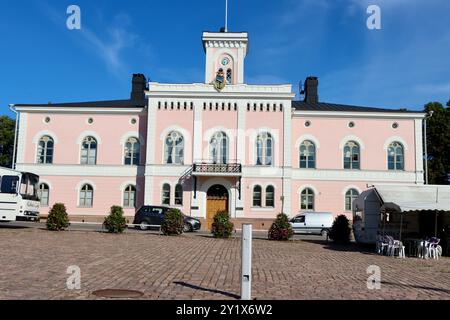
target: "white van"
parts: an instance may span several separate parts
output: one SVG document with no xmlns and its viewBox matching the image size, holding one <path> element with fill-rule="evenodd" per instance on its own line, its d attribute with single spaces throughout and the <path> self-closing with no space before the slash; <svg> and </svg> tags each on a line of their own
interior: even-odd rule
<svg viewBox="0 0 450 320">
<path fill-rule="evenodd" d="M 7 168 L 0 168 L 0 222 L 21 221 L 37 221 L 39 218 L 39 214 L 40 204 L 37 192 L 39 176 L 31 173 L 15 171 Z"/>
<path fill-rule="evenodd" d="M 334 216 L 332 213 L 324 212 L 306 212 L 298 215 L 291 219 L 290 222 L 293 229 L 294 233 L 299 234 L 316 234 L 326 236 L 331 228 L 334 220 Z"/>
</svg>

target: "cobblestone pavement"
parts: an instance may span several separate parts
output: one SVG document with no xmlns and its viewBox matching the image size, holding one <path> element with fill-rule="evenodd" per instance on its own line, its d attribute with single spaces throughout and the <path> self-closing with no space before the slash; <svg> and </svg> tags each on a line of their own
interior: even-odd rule
<svg viewBox="0 0 450 320">
<path fill-rule="evenodd" d="M 96 299 L 91 292 L 102 289 L 129 289 L 144 292 L 143 299 L 236 299 L 239 294 L 240 250 L 240 239 L 220 240 L 202 234 L 167 237 L 145 233 L 129 233 L 121 235 L 113 235 L 92 231 L 77 231 L 54 233 L 38 229 L 0 228 L 0 299 Z M 257 300 L 268 299 L 450 299 L 450 258 L 443 258 L 439 260 L 399 259 L 380 256 L 359 250 L 356 246 L 342 247 L 330 246 L 319 240 L 290 241 L 282 243 L 263 240 L 254 240 L 253 251 L 253 295 Z M 368 290 L 366 283 L 368 276 L 367 269 L 371 264 L 381 267 L 382 284 L 380 290 Z M 81 270 L 81 290 L 68 290 L 66 284 L 68 276 L 67 268 L 73 265 L 79 266 Z"/>
</svg>

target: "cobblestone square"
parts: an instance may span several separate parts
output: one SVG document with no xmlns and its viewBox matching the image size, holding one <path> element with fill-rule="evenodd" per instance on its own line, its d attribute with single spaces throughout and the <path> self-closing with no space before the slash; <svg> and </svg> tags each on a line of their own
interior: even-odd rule
<svg viewBox="0 0 450 320">
<path fill-rule="evenodd" d="M 144 292 L 143 299 L 237 299 L 239 295 L 240 249 L 240 238 L 219 240 L 203 234 L 184 235 L 179 237 L 167 237 L 149 233 L 128 233 L 121 235 L 113 235 L 92 231 L 74 231 L 55 233 L 35 228 L 0 228 L 0 245 L 2 249 L 0 261 L 0 299 L 99 299 L 91 293 L 103 289 L 129 289 Z M 259 300 L 271 299 L 450 299 L 450 259 L 430 260 L 390 258 L 363 251 L 352 245 L 348 247 L 335 247 L 320 240 L 303 240 L 280 243 L 256 238 L 253 244 L 253 297 Z M 367 290 L 367 269 L 371 264 L 381 267 L 381 290 Z M 69 276 L 67 268 L 74 265 L 81 268 L 81 290 L 68 290 L 66 283 Z"/>
</svg>

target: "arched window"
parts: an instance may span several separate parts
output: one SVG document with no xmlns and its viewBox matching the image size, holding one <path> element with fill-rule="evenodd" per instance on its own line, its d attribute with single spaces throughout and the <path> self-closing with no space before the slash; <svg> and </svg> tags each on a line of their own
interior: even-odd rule
<svg viewBox="0 0 450 320">
<path fill-rule="evenodd" d="M 79 207 L 92 207 L 93 205 L 93 188 L 91 185 L 87 184 L 84 184 L 80 190 L 79 197 Z"/>
<path fill-rule="evenodd" d="M 53 162 L 54 140 L 49 136 L 44 136 L 39 140 L 37 158 L 37 163 L 42 164 L 52 164 Z"/>
<path fill-rule="evenodd" d="M 353 203 L 359 195 L 359 194 L 358 190 L 354 189 L 350 189 L 346 192 L 345 197 L 345 210 L 348 211 L 352 211 L 353 209 Z"/>
<path fill-rule="evenodd" d="M 181 184 L 177 184 L 175 190 L 175 205 L 182 206 L 183 204 L 183 188 Z"/>
<path fill-rule="evenodd" d="M 217 132 L 212 138 L 210 142 L 210 153 L 211 159 L 214 164 L 226 164 L 228 161 L 228 138 L 225 132 Z"/>
<path fill-rule="evenodd" d="M 232 69 L 228 69 L 227 72 L 227 82 L 228 84 L 232 84 L 233 78 L 233 74 Z"/>
<path fill-rule="evenodd" d="M 359 144 L 353 141 L 350 141 L 345 144 L 344 151 L 344 169 L 354 169 L 359 170 L 360 168 L 360 148 Z"/>
<path fill-rule="evenodd" d="M 394 142 L 389 145 L 388 150 L 388 169 L 391 170 L 404 170 L 404 149 L 402 144 L 398 142 Z"/>
<path fill-rule="evenodd" d="M 273 159 L 273 139 L 270 133 L 261 133 L 263 134 L 259 134 L 256 140 L 257 159 L 256 164 L 259 165 L 268 165 L 266 166 L 272 165 Z"/>
<path fill-rule="evenodd" d="M 307 168 L 312 169 L 316 168 L 316 148 L 314 143 L 308 140 L 306 140 L 301 143 L 300 148 L 300 168 Z"/>
<path fill-rule="evenodd" d="M 275 194 L 274 187 L 272 186 L 267 186 L 266 189 L 266 196 L 265 203 L 266 207 L 274 207 L 275 201 Z"/>
<path fill-rule="evenodd" d="M 165 164 L 184 164 L 184 137 L 178 132 L 174 131 L 169 133 L 165 141 Z"/>
<path fill-rule="evenodd" d="M 136 205 L 136 187 L 132 185 L 128 185 L 125 189 L 124 191 L 123 198 L 123 206 L 126 208 L 134 208 Z"/>
<path fill-rule="evenodd" d="M 170 185 L 168 184 L 164 184 L 162 190 L 162 204 L 165 205 L 169 206 L 170 205 L 171 189 Z"/>
<path fill-rule="evenodd" d="M 81 164 L 84 165 L 95 165 L 97 160 L 97 140 L 93 137 L 92 136 L 88 136 L 83 140 L 81 148 Z"/>
<path fill-rule="evenodd" d="M 138 139 L 133 137 L 128 139 L 125 145 L 125 157 L 124 161 L 125 165 L 139 165 L 140 163 L 140 144 Z"/>
<path fill-rule="evenodd" d="M 314 210 L 315 206 L 315 197 L 313 189 L 307 188 L 301 192 L 301 200 L 300 198 L 301 204 L 301 210 Z"/>
<path fill-rule="evenodd" d="M 253 207 L 261 207 L 262 205 L 262 190 L 261 186 L 257 185 L 253 188 Z"/>
<path fill-rule="evenodd" d="M 39 186 L 38 192 L 38 196 L 40 200 L 41 206 L 45 206 L 44 207 L 49 205 L 49 195 L 50 189 L 48 185 L 44 183 L 41 183 Z"/>
</svg>

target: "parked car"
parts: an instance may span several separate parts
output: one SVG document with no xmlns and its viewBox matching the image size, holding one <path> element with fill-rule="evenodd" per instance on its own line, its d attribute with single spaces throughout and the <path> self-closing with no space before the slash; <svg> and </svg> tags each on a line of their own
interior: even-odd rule
<svg viewBox="0 0 450 320">
<path fill-rule="evenodd" d="M 332 213 L 324 212 L 306 212 L 298 215 L 291 219 L 290 222 L 293 229 L 294 233 L 315 234 L 326 236 L 331 228 L 333 223 L 334 217 Z"/>
<path fill-rule="evenodd" d="M 163 222 L 165 215 L 171 208 L 162 206 L 143 206 L 136 212 L 133 224 L 137 226 L 135 227 L 142 230 L 147 230 L 151 228 L 151 226 L 161 226 Z M 193 232 L 201 229 L 201 225 L 200 220 L 187 216 L 183 214 L 184 222 L 185 226 L 184 228 L 184 232 Z"/>
</svg>

